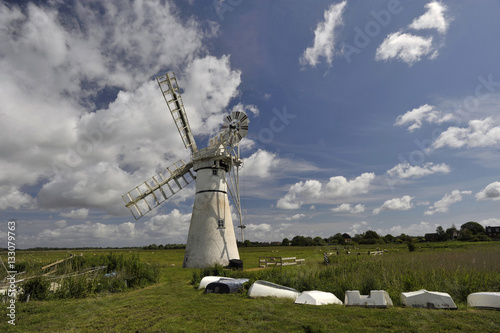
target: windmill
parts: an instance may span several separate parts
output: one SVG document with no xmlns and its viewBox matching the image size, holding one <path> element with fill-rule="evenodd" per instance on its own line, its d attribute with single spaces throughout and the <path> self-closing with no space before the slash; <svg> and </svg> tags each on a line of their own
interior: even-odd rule
<svg viewBox="0 0 500 333">
<path fill-rule="evenodd" d="M 183 266 L 187 268 L 201 268 L 215 264 L 228 265 L 231 259 L 239 259 L 239 254 L 229 204 L 227 192 L 229 191 L 238 212 L 242 239 L 244 226 L 242 220 L 241 205 L 239 191 L 239 170 L 242 164 L 239 152 L 239 142 L 247 134 L 249 120 L 244 112 L 236 111 L 225 117 L 220 133 L 210 140 L 208 147 L 199 150 L 192 134 L 174 73 L 169 73 L 156 78 L 185 147 L 191 151 L 191 160 L 186 163 L 181 160 L 152 177 L 123 196 L 125 206 L 129 208 L 136 220 L 162 203 L 194 180 L 196 184 L 196 189 Z"/>
</svg>

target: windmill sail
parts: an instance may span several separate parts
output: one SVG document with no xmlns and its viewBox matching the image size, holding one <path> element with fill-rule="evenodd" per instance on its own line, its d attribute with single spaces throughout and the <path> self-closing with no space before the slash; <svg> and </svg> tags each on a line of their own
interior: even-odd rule
<svg viewBox="0 0 500 333">
<path fill-rule="evenodd" d="M 124 201 L 136 220 L 163 202 L 196 179 L 191 170 L 194 163 L 191 162 L 187 164 L 180 160 L 169 167 L 138 186 L 123 196 Z"/>
<path fill-rule="evenodd" d="M 156 78 L 166 102 L 186 148 L 191 150 L 192 153 L 196 153 L 197 149 L 196 143 L 193 135 L 191 131 L 187 116 L 184 107 L 180 93 L 180 90 L 175 77 L 174 73 L 167 73 L 164 75 Z"/>
</svg>

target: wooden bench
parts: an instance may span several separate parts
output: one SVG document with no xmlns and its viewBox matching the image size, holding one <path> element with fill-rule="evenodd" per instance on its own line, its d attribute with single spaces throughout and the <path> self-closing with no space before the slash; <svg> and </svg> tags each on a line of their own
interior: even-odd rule
<svg viewBox="0 0 500 333">
<path fill-rule="evenodd" d="M 259 257 L 259 267 L 281 266 L 294 265 L 302 265 L 305 261 L 305 259 L 298 259 L 295 257 Z"/>
</svg>

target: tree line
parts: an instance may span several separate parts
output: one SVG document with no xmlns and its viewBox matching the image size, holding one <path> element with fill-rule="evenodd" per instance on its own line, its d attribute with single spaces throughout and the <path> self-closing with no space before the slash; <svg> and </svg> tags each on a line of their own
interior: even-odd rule
<svg viewBox="0 0 500 333">
<path fill-rule="evenodd" d="M 314 246 L 337 245 L 368 244 L 408 243 L 416 243 L 430 241 L 448 241 L 452 240 L 465 241 L 489 241 L 491 240 L 486 233 L 484 228 L 481 224 L 471 221 L 463 224 L 458 230 L 454 225 L 446 230 L 441 226 L 437 226 L 436 233 L 428 234 L 424 236 L 410 236 L 403 233 L 398 236 L 394 236 L 390 234 L 384 236 L 380 235 L 375 231 L 369 230 L 363 233 L 352 236 L 346 233 L 342 234 L 338 233 L 327 238 L 317 237 L 296 236 L 291 239 L 284 238 L 281 243 L 282 246 Z"/>
<path fill-rule="evenodd" d="M 451 240 L 472 241 L 488 241 L 492 239 L 486 234 L 485 228 L 480 224 L 476 222 L 471 221 L 462 225 L 459 230 L 453 225 L 445 230 L 442 226 L 438 226 L 435 233 L 436 241 L 447 241 Z"/>
</svg>

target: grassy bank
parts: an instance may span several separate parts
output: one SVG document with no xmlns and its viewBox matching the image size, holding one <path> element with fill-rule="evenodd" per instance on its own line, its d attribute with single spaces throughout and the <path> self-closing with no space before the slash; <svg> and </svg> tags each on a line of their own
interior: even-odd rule
<svg viewBox="0 0 500 333">
<path fill-rule="evenodd" d="M 319 307 L 293 304 L 290 300 L 268 299 L 250 299 L 244 293 L 228 295 L 204 294 L 190 284 L 195 270 L 182 268 L 183 250 L 164 250 L 160 251 L 139 251 L 141 261 L 161 265 L 160 282 L 154 285 L 120 293 L 104 293 L 81 299 L 73 299 L 21 302 L 16 303 L 16 327 L 8 326 L 5 305 L 0 311 L 0 331 L 25 332 L 37 331 L 46 332 L 80 332 L 84 331 L 137 332 L 314 332 L 495 332 L 500 330 L 499 312 L 466 308 L 464 301 L 454 296 L 460 310 L 452 311 L 403 308 L 398 306 L 387 309 L 366 309 L 331 305 Z M 258 267 L 258 256 L 293 256 L 306 259 L 304 267 L 285 267 L 280 270 L 269 269 L 237 273 L 253 278 L 283 279 L 282 283 L 300 289 L 318 289 L 333 292 L 343 301 L 343 289 L 383 289 L 388 290 L 395 304 L 399 303 L 398 289 L 415 290 L 421 288 L 449 292 L 455 290 L 461 295 L 479 287 L 483 281 L 499 280 L 498 254 L 500 250 L 500 243 L 491 242 L 487 244 L 471 244 L 467 246 L 422 246 L 414 252 L 409 252 L 404 246 L 388 248 L 384 255 L 375 257 L 357 253 L 367 252 L 370 248 L 351 249 L 351 254 L 346 256 L 339 247 L 339 255 L 332 256 L 332 265 L 323 266 L 323 251 L 334 252 L 336 248 L 294 248 L 290 247 L 242 248 L 240 252 L 246 268 Z M 67 253 L 32 253 L 20 251 L 16 257 L 20 261 L 24 256 L 40 259 L 49 264 Z M 116 255 L 132 256 L 128 250 L 115 250 Z M 85 250 L 84 255 L 99 255 L 101 251 Z"/>
</svg>

